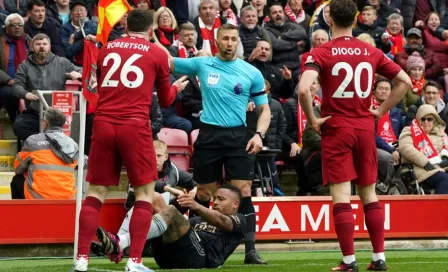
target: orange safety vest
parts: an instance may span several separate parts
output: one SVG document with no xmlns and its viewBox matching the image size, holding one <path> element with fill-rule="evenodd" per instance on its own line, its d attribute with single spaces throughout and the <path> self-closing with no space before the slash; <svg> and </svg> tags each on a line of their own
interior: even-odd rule
<svg viewBox="0 0 448 272">
<path fill-rule="evenodd" d="M 16 155 L 16 159 L 14 165 L 15 170 L 27 157 L 31 157 L 32 161 L 24 174 L 25 180 L 24 190 L 26 199 L 69 199 L 74 197 L 76 193 L 74 172 L 77 162 L 66 164 L 52 151 L 53 145 L 46 137 L 43 133 L 30 136 L 25 142 L 21 152 Z"/>
</svg>

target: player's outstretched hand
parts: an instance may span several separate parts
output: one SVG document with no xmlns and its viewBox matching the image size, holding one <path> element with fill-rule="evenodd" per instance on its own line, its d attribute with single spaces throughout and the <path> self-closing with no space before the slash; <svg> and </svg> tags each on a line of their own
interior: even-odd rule
<svg viewBox="0 0 448 272">
<path fill-rule="evenodd" d="M 184 208 L 188 208 L 191 210 L 196 210 L 198 206 L 198 204 L 190 194 L 182 194 L 180 195 L 179 195 L 177 200 L 180 206 Z"/>
<path fill-rule="evenodd" d="M 246 147 L 246 151 L 248 151 L 248 154 L 255 154 L 261 151 L 263 147 L 263 145 L 261 137 L 257 134 L 250 139 Z"/>
<path fill-rule="evenodd" d="M 319 118 L 313 123 L 311 123 L 312 128 L 316 133 L 320 134 L 321 132 L 321 128 L 324 123 L 329 119 L 332 117 L 330 116 L 328 116 L 324 118 Z"/>
<path fill-rule="evenodd" d="M 178 87 L 178 93 L 184 90 L 188 83 L 189 83 L 188 78 L 187 76 L 182 76 L 182 77 L 175 81 L 172 85 L 174 85 Z"/>
</svg>

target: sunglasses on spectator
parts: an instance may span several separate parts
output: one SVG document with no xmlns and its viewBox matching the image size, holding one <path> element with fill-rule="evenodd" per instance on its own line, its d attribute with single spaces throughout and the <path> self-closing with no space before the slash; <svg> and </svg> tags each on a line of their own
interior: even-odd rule
<svg viewBox="0 0 448 272">
<path fill-rule="evenodd" d="M 9 24 L 9 27 L 13 28 L 18 27 L 22 27 L 25 25 L 21 23 L 17 23 L 15 24 Z"/>
<path fill-rule="evenodd" d="M 433 122 L 434 120 L 434 118 L 430 117 L 423 117 L 422 119 L 421 117 L 421 122 Z"/>
</svg>

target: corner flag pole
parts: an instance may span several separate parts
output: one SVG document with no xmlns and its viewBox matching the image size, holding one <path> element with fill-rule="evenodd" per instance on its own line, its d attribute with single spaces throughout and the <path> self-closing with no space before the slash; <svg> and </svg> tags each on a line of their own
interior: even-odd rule
<svg viewBox="0 0 448 272">
<path fill-rule="evenodd" d="M 73 259 L 76 260 L 78 243 L 79 229 L 79 219 L 82 202 L 83 187 L 84 175 L 84 167 L 85 159 L 84 154 L 85 144 L 84 146 L 85 138 L 85 134 L 86 112 L 86 101 L 82 93 L 79 94 L 80 110 L 80 123 L 79 144 L 79 148 L 78 169 L 76 182 L 77 182 L 76 189 L 77 187 L 76 202 L 76 216 L 75 223 L 74 246 L 74 254 Z"/>
</svg>

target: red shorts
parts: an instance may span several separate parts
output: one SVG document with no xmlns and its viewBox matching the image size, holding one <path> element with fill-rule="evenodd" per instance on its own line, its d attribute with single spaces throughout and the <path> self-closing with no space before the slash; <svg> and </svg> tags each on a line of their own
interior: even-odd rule
<svg viewBox="0 0 448 272">
<path fill-rule="evenodd" d="M 86 179 L 92 184 L 106 186 L 115 186 L 119 185 L 120 173 L 124 163 L 130 184 L 134 187 L 148 184 L 158 179 L 156 159 L 153 143 L 151 129 L 149 126 L 141 127 L 129 125 L 118 124 L 102 121 L 94 121 L 91 142 L 91 147 L 88 162 L 88 171 Z"/>
<path fill-rule="evenodd" d="M 333 128 L 327 127 L 322 131 L 321 147 L 322 153 L 323 185 L 327 185 L 331 183 L 340 183 L 348 181 L 352 181 L 357 185 L 365 186 L 375 184 L 377 179 L 378 163 L 375 137 L 375 133 L 371 131 L 352 128 Z"/>
</svg>

